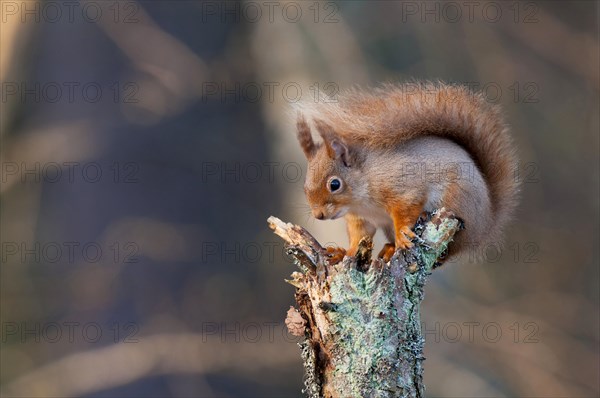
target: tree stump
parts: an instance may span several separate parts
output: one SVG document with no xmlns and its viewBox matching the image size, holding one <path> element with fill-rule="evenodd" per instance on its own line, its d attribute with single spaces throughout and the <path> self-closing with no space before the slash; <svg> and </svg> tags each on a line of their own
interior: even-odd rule
<svg viewBox="0 0 600 398">
<path fill-rule="evenodd" d="M 303 228 L 280 220 L 274 216 L 267 219 L 274 232 L 286 241 L 287 252 L 293 257 L 301 272 L 293 272 L 289 283 L 296 287 L 295 299 L 298 309 L 290 308 L 286 322 L 291 333 L 305 337 L 300 343 L 305 372 L 304 391 L 310 398 L 317 397 L 424 397 L 423 358 L 424 339 L 421 332 L 420 305 L 426 280 L 460 227 L 460 221 L 444 209 L 421 216 L 415 228 L 416 237 L 414 248 L 396 252 L 388 264 L 379 259 L 371 260 L 372 242 L 366 238 L 361 241 L 356 257 L 346 257 L 338 264 L 329 264 L 327 251 Z"/>
</svg>

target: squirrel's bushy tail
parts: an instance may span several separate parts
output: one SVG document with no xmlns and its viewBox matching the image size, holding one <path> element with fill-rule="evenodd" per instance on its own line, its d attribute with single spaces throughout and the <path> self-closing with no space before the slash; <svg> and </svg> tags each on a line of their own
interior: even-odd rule
<svg viewBox="0 0 600 398">
<path fill-rule="evenodd" d="M 499 108 L 487 102 L 482 94 L 473 92 L 464 86 L 428 82 L 424 83 L 389 84 L 374 90 L 351 90 L 339 95 L 339 98 L 301 104 L 298 109 L 309 119 L 321 119 L 332 125 L 341 138 L 350 143 L 355 143 L 374 148 L 387 148 L 396 146 L 409 139 L 428 135 L 450 139 L 467 150 L 486 180 L 492 205 L 493 218 L 488 241 L 496 238 L 516 207 L 519 185 L 515 175 L 517 162 L 511 139 Z"/>
</svg>

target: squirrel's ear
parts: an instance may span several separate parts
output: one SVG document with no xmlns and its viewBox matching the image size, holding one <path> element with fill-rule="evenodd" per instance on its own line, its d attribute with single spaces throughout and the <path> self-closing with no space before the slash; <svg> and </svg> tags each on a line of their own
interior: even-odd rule
<svg viewBox="0 0 600 398">
<path fill-rule="evenodd" d="M 315 122 L 317 129 L 323 139 L 328 155 L 333 159 L 340 159 L 346 167 L 350 167 L 352 163 L 349 149 L 345 143 L 341 140 L 330 125 L 321 120 L 316 119 Z"/>
<path fill-rule="evenodd" d="M 316 148 L 312 137 L 310 128 L 303 115 L 299 112 L 297 119 L 297 134 L 298 140 L 307 159 L 311 159 L 316 151 Z"/>
</svg>

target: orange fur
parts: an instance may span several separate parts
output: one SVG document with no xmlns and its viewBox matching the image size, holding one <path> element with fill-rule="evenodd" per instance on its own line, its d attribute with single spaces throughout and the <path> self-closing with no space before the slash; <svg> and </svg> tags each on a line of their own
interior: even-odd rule
<svg viewBox="0 0 600 398">
<path fill-rule="evenodd" d="M 388 243 L 384 245 L 384 246 L 381 250 L 378 255 L 378 258 L 382 258 L 385 262 L 389 262 L 391 258 L 395 252 L 395 245 L 391 243 Z"/>
<path fill-rule="evenodd" d="M 391 215 L 393 222 L 395 237 L 395 242 L 394 242 L 396 249 L 406 249 L 413 246 L 411 239 L 415 237 L 415 233 L 411 231 L 423 209 L 423 201 L 413 203 L 397 198 L 386 203 L 386 207 L 389 214 Z"/>
<path fill-rule="evenodd" d="M 350 242 L 349 248 L 347 252 L 348 255 L 353 256 L 356 254 L 360 240 L 364 237 L 367 236 L 371 238 L 375 235 L 376 230 L 373 226 L 369 224 L 363 219 L 359 217 L 350 214 L 346 216 L 347 226 L 347 230 Z"/>
</svg>

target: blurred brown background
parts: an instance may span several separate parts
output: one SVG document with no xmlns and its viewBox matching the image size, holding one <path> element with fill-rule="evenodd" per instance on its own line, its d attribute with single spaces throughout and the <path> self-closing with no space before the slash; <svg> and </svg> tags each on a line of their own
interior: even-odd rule
<svg viewBox="0 0 600 398">
<path fill-rule="evenodd" d="M 1 0 L 0 4 L 1 152 L 1 324 L 0 379 L 2 396 L 219 397 L 300 396 L 302 369 L 298 347 L 282 326 L 285 312 L 293 302 L 293 288 L 282 281 L 294 270 L 265 221 L 270 214 L 305 226 L 322 241 L 346 245 L 343 222 L 316 222 L 309 217 L 301 187 L 305 164 L 294 137 L 289 103 L 348 88 L 417 78 L 461 82 L 485 91 L 489 101 L 503 105 L 518 147 L 523 194 L 517 218 L 508 231 L 504 250 L 489 249 L 484 264 L 464 259 L 434 272 L 427 287 L 423 313 L 427 337 L 425 371 L 428 396 L 446 397 L 590 397 L 599 395 L 599 214 L 599 97 L 598 2 L 589 1 L 477 2 L 275 2 L 125 1 L 29 2 Z"/>
</svg>

